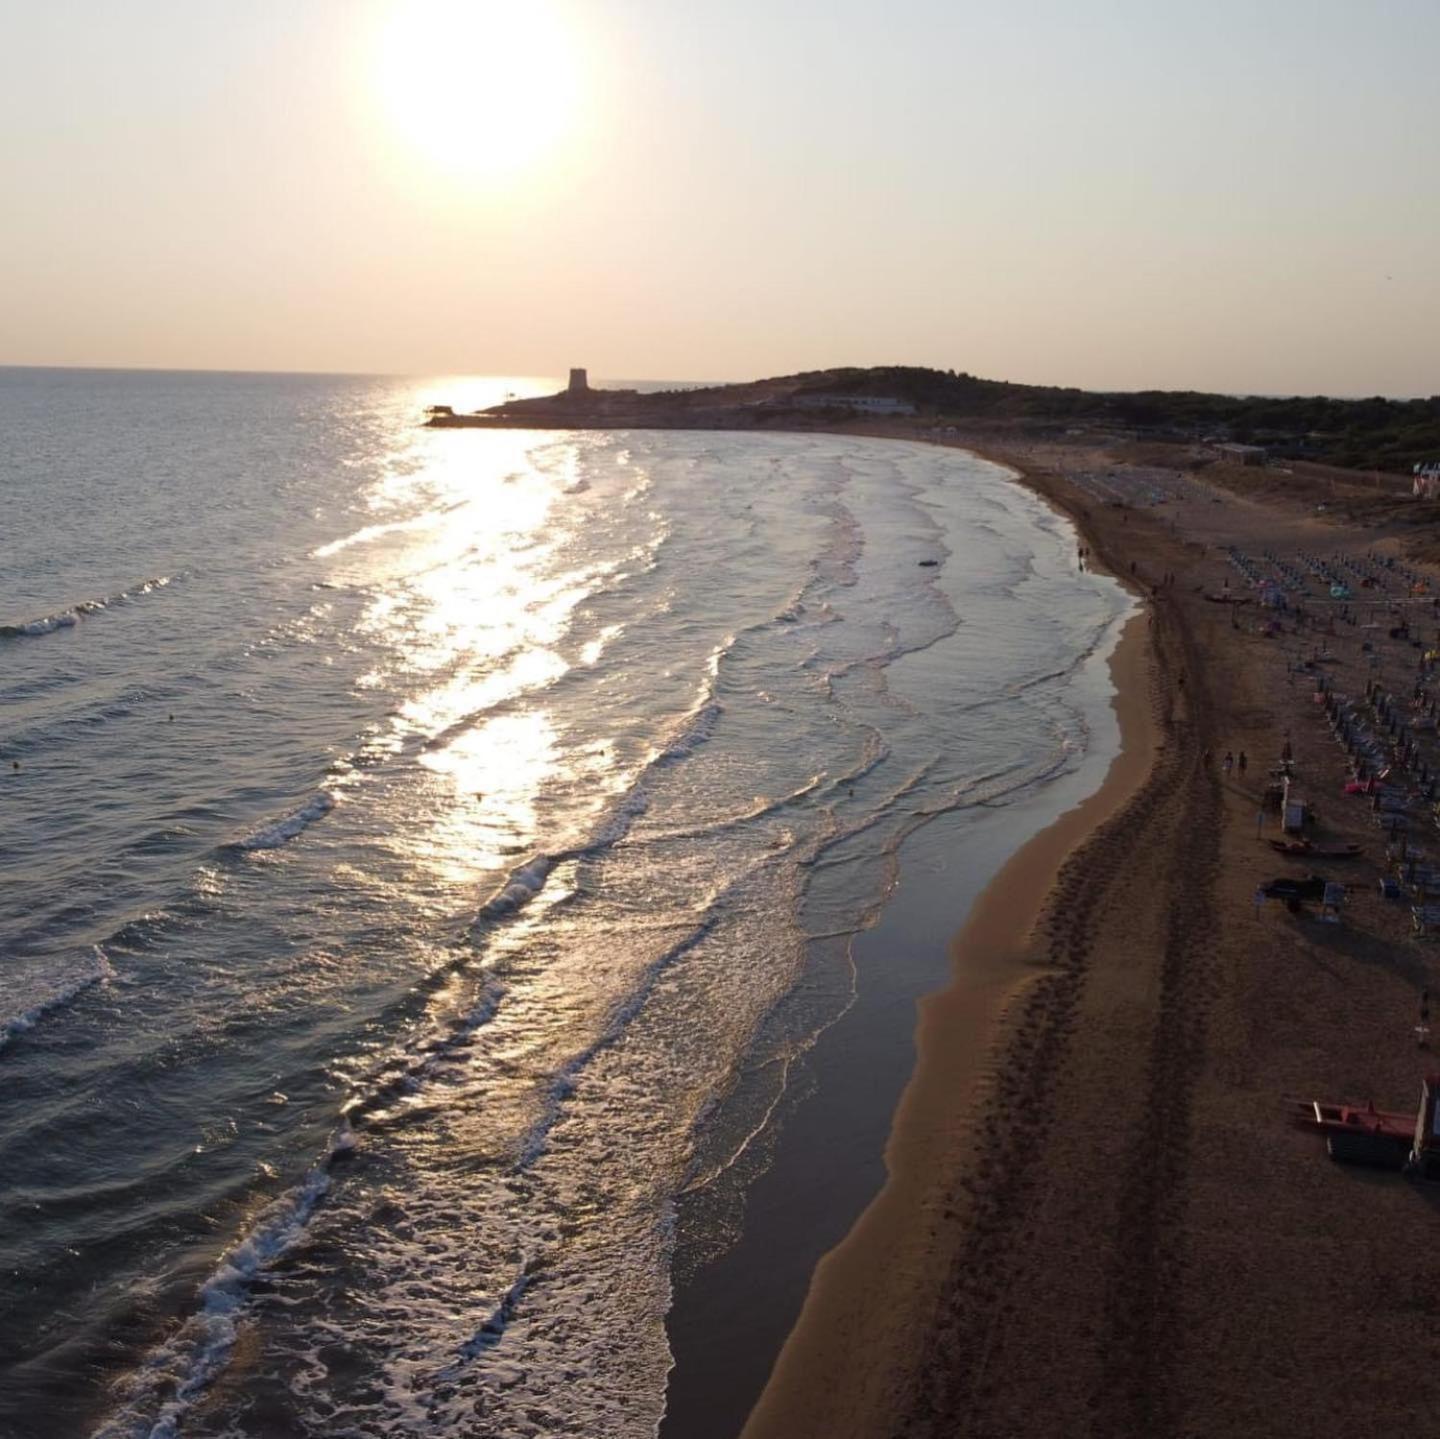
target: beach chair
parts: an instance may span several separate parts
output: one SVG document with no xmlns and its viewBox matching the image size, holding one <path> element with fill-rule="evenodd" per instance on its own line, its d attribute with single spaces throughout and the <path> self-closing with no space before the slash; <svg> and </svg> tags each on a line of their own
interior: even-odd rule
<svg viewBox="0 0 1440 1439">
<path fill-rule="evenodd" d="M 1440 937 L 1440 905 L 1425 904 L 1412 906 L 1412 926 L 1415 933 L 1422 938 L 1433 938 Z"/>
<path fill-rule="evenodd" d="M 1413 894 L 1423 902 L 1432 894 L 1440 893 L 1440 871 L 1426 867 L 1416 867 L 1410 872 L 1409 881 Z"/>
<path fill-rule="evenodd" d="M 1319 916 L 1320 921 L 1331 923 L 1340 923 L 1341 912 L 1346 896 L 1346 887 L 1343 883 L 1327 882 L 1324 889 Z"/>
</svg>

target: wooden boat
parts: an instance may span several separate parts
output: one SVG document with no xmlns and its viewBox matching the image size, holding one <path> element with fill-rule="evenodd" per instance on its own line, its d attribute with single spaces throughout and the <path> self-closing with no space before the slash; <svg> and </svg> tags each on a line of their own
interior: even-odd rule
<svg viewBox="0 0 1440 1439">
<path fill-rule="evenodd" d="M 1310 1100 L 1294 1102 L 1292 1118 L 1297 1125 L 1324 1134 L 1328 1152 L 1336 1161 L 1399 1169 L 1405 1166 L 1415 1140 L 1416 1113 L 1377 1110 L 1372 1102 L 1363 1106 Z"/>
<path fill-rule="evenodd" d="M 1270 839 L 1269 843 L 1272 849 L 1278 853 L 1292 857 L 1338 859 L 1356 858 L 1362 853 L 1361 847 L 1357 842 L 1334 846 L 1318 846 L 1308 840 L 1290 840 Z"/>
<path fill-rule="evenodd" d="M 1294 1098 L 1288 1101 L 1292 1121 L 1303 1128 L 1325 1135 L 1329 1155 L 1337 1161 L 1398 1169 L 1410 1178 L 1440 1179 L 1440 1074 L 1430 1073 L 1423 1078 L 1419 1107 L 1413 1112 L 1379 1111 L 1371 1101 L 1364 1106 Z"/>
</svg>

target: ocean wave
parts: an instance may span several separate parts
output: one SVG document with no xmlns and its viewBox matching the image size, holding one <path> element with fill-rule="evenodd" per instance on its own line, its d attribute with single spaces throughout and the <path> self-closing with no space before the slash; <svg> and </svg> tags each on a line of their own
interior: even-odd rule
<svg viewBox="0 0 1440 1439">
<path fill-rule="evenodd" d="M 832 789 L 837 790 L 842 787 L 852 787 L 873 772 L 890 757 L 892 751 L 885 741 L 881 732 L 872 725 L 863 725 L 864 742 L 860 756 L 851 768 L 834 776 L 832 780 Z"/>
<path fill-rule="evenodd" d="M 435 1375 L 438 1381 L 450 1381 L 456 1378 L 463 1365 L 497 1346 L 503 1338 L 523 1297 L 541 1266 L 538 1258 L 532 1255 L 525 1258 L 515 1279 L 493 1307 L 488 1317 L 482 1322 L 471 1339 L 461 1347 L 455 1360 Z"/>
<path fill-rule="evenodd" d="M 1137 607 L 1129 607 L 1117 616 L 1092 627 L 1089 637 L 1081 649 L 1053 668 L 1019 680 L 1007 687 L 1004 693 L 1009 698 L 1019 697 L 1029 690 L 1050 681 L 1068 679 L 1078 673 L 1103 647 L 1116 639 Z"/>
<path fill-rule="evenodd" d="M 625 798 L 600 824 L 586 843 L 551 853 L 537 852 L 511 872 L 504 883 L 481 906 L 472 925 L 472 930 L 479 930 L 496 921 L 505 919 L 521 910 L 542 891 L 549 876 L 558 865 L 571 861 L 594 858 L 623 839 L 636 817 L 645 812 L 648 802 L 639 790 L 632 790 Z"/>
<path fill-rule="evenodd" d="M 777 863 L 782 856 L 773 851 L 757 857 L 747 868 L 733 875 L 696 909 L 695 922 L 645 966 L 628 992 L 611 1008 L 598 1033 L 555 1071 L 543 1101 L 541 1114 L 518 1143 L 514 1171 L 519 1174 L 531 1168 L 545 1153 L 549 1139 L 582 1074 L 599 1055 L 621 1041 L 668 971 L 681 959 L 696 949 L 715 932 L 726 916 L 728 903 L 761 871 Z"/>
<path fill-rule="evenodd" d="M 104 952 L 98 945 L 93 948 L 94 967 L 89 971 L 73 978 L 56 990 L 19 1012 L 0 1020 L 0 1050 L 4 1049 L 15 1037 L 29 1031 L 48 1014 L 69 1004 L 80 995 L 99 984 L 108 984 L 114 977 L 114 970 Z"/>
<path fill-rule="evenodd" d="M 40 635 L 52 632 L 63 627 L 70 627 L 77 624 L 81 613 L 78 608 L 18 624 L 0 625 L 0 637 L 15 638 Z"/>
<path fill-rule="evenodd" d="M 908 801 L 925 796 L 937 780 L 942 755 L 934 755 L 904 777 L 858 822 L 836 826 L 830 833 L 817 838 L 809 854 L 797 858 L 799 867 L 825 870 L 879 858 L 895 861 L 904 842 L 918 829 L 940 816 L 970 809 L 1002 807 L 1018 796 L 1053 780 L 1072 769 L 1075 760 L 1087 751 L 1082 719 L 1075 717 L 1083 730 L 1078 740 L 1069 739 L 1061 727 L 1050 724 L 1054 746 L 1047 752 L 944 783 L 944 789 L 930 799 L 902 808 Z M 885 836 L 875 851 L 863 854 L 843 852 L 847 844 L 878 830 Z M 850 930 L 809 934 L 811 940 L 855 932 Z M 889 897 L 887 892 L 870 917 L 875 918 Z"/>
<path fill-rule="evenodd" d="M 811 562 L 812 575 L 818 581 L 845 588 L 854 587 L 858 578 L 858 566 L 865 549 L 866 538 L 861 523 L 849 508 L 837 500 L 823 510 L 829 520 L 824 546 Z"/>
<path fill-rule="evenodd" d="M 84 744 L 97 728 L 118 721 L 128 720 L 140 713 L 158 714 L 180 691 L 173 687 L 151 689 L 141 684 L 132 684 L 115 691 L 105 692 L 100 682 L 92 680 L 89 685 L 72 684 L 70 695 L 63 697 L 29 724 L 18 723 L 6 733 L 6 752 L 19 757 L 40 754 L 52 758 L 69 745 Z"/>
<path fill-rule="evenodd" d="M 506 882 L 480 909 L 477 920 L 490 920 L 506 916 L 519 910 L 542 889 L 549 874 L 557 862 L 557 857 L 541 854 L 533 857 L 510 874 Z"/>
<path fill-rule="evenodd" d="M 710 838 L 724 832 L 776 814 L 813 794 L 826 783 L 825 775 L 815 775 L 803 784 L 784 794 L 772 797 L 759 797 L 749 809 L 697 826 L 647 833 L 645 837 L 648 842 L 665 843 L 698 838 Z"/>
<path fill-rule="evenodd" d="M 153 1351 L 126 1384 L 128 1392 L 120 1410 L 95 1431 L 92 1439 L 177 1439 L 182 1419 L 229 1362 L 236 1341 L 238 1316 L 257 1277 L 296 1243 L 329 1188 L 334 1161 L 354 1148 L 355 1137 L 347 1121 L 341 1121 L 324 1156 L 309 1170 L 300 1183 L 263 1209 L 251 1229 L 225 1254 L 198 1292 L 198 1307 L 172 1338 Z"/>
<path fill-rule="evenodd" d="M 515 1167 L 518 1173 L 530 1168 L 544 1153 L 551 1133 L 581 1074 L 598 1055 L 618 1042 L 654 990 L 661 977 L 674 963 L 697 947 L 714 931 L 720 920 L 720 905 L 733 885 L 710 902 L 703 918 L 690 930 L 649 964 L 636 985 L 612 1011 L 599 1034 L 561 1066 L 551 1081 L 540 1116 L 520 1142 Z"/>
<path fill-rule="evenodd" d="M 471 502 L 465 498 L 405 519 L 374 523 L 316 548 L 311 553 L 311 558 L 328 558 L 352 546 L 365 543 L 388 535 L 432 527 L 438 524 L 447 516 Z"/>
<path fill-rule="evenodd" d="M 641 765 L 624 796 L 583 843 L 553 852 L 539 851 L 510 873 L 505 883 L 486 900 L 477 913 L 472 930 L 517 913 L 543 889 L 546 879 L 559 863 L 593 858 L 624 840 L 635 820 L 649 809 L 648 786 L 655 771 L 688 758 L 712 737 L 725 710 L 714 694 L 715 673 L 721 652 L 733 641 L 733 637 L 712 654 L 708 667 L 710 672 L 698 704 L 679 720 L 668 740 L 652 750 L 650 758 Z"/>
<path fill-rule="evenodd" d="M 333 792 L 322 790 L 316 793 L 304 805 L 258 830 L 235 845 L 236 849 L 247 852 L 279 848 L 297 837 L 312 824 L 324 817 L 336 806 L 337 798 Z"/>
<path fill-rule="evenodd" d="M 80 620 L 110 608 L 131 602 L 173 582 L 173 576 L 157 576 L 112 595 L 81 601 L 63 610 L 31 620 L 10 624 L 0 624 L 0 638 L 14 639 L 39 636 L 77 625 Z"/>
<path fill-rule="evenodd" d="M 876 798 L 864 818 L 849 824 L 836 824 L 829 833 L 817 837 L 808 855 L 800 856 L 797 861 L 801 868 L 823 868 L 855 862 L 853 856 L 832 860 L 825 858 L 830 851 L 875 829 L 894 824 L 897 814 L 897 807 L 911 795 L 917 793 L 934 772 L 937 757 L 932 756 L 903 777 L 887 794 Z M 886 849 L 897 847 L 903 835 L 892 839 Z"/>
<path fill-rule="evenodd" d="M 505 986 L 492 978 L 487 981 L 464 1015 L 435 1031 L 424 1042 L 409 1050 L 398 1050 L 372 1071 L 356 1088 L 341 1110 L 348 1123 L 381 1126 L 388 1117 L 383 1113 L 384 1107 L 402 1096 L 414 1094 L 432 1071 L 458 1049 L 469 1043 L 473 1035 L 493 1018 L 506 993 Z M 427 988 L 433 988 L 459 967 L 460 961 L 451 961 L 427 977 Z"/>
<path fill-rule="evenodd" d="M 663 747 L 655 760 L 654 764 L 668 764 L 688 757 L 712 737 L 724 711 L 720 702 L 712 697 L 689 715 L 677 734 Z"/>
</svg>

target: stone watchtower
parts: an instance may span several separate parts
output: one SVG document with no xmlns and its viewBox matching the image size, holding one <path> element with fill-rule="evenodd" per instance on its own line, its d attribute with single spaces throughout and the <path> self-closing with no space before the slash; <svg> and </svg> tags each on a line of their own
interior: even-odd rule
<svg viewBox="0 0 1440 1439">
<path fill-rule="evenodd" d="M 589 394 L 587 371 L 583 368 L 570 368 L 569 375 L 568 394 L 574 397 Z"/>
</svg>

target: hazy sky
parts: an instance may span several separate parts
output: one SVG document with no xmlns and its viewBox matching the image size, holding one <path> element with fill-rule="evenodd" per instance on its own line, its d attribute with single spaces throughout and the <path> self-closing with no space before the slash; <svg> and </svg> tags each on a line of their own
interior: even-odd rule
<svg viewBox="0 0 1440 1439">
<path fill-rule="evenodd" d="M 612 377 L 743 378 L 835 364 L 918 363 L 1035 382 L 1354 394 L 1440 393 L 1440 116 L 1436 96 L 1439 0 L 663 0 L 0 0 L 0 363 L 553 374 L 574 363 Z"/>
</svg>

